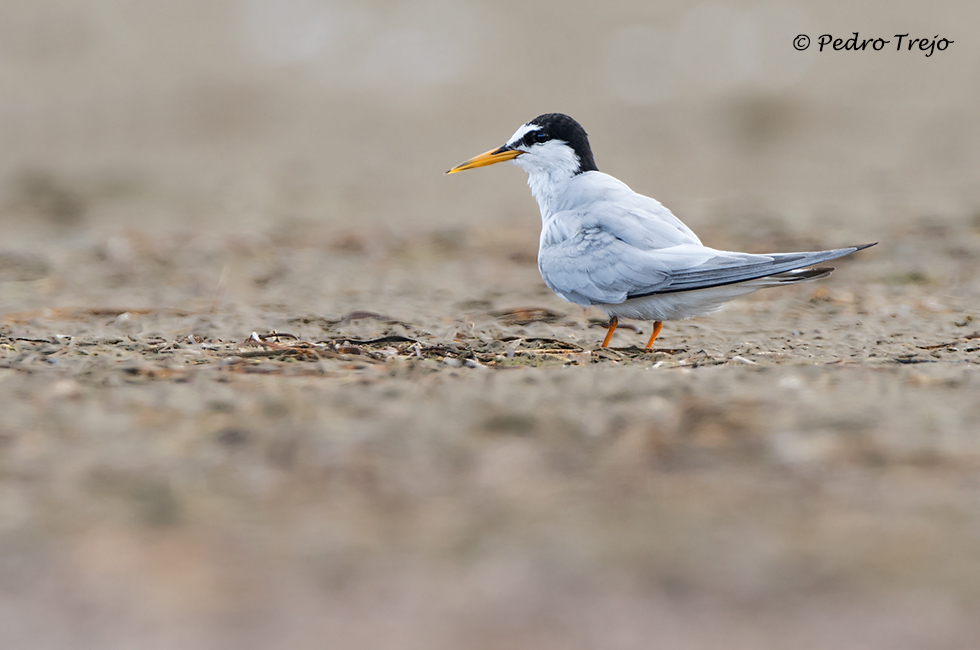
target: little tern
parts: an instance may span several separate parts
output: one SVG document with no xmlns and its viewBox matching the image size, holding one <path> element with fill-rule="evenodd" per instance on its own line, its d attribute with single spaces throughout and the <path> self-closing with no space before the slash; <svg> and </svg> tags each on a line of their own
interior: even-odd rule
<svg viewBox="0 0 980 650">
<path fill-rule="evenodd" d="M 585 130 L 572 118 L 560 113 L 542 114 L 521 126 L 503 146 L 477 156 L 447 171 L 451 173 L 509 161 L 526 171 L 531 192 L 540 207 L 542 222 L 537 265 L 545 284 L 562 299 L 583 306 L 596 306 L 610 318 L 602 348 L 607 347 L 620 318 L 654 320 L 653 331 L 645 347 L 649 351 L 660 332 L 664 321 L 684 319 L 713 312 L 730 299 L 767 287 L 826 277 L 834 268 L 812 266 L 873 246 L 869 244 L 822 251 L 761 254 L 721 251 L 704 246 L 695 233 L 655 199 L 636 193 L 618 179 L 598 171 Z"/>
</svg>

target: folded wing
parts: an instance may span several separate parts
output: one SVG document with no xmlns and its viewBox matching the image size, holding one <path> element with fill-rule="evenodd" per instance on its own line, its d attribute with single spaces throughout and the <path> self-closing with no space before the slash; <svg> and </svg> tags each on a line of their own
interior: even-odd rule
<svg viewBox="0 0 980 650">
<path fill-rule="evenodd" d="M 763 255 L 721 251 L 690 243 L 651 249 L 640 247 L 621 238 L 612 230 L 601 225 L 592 225 L 542 245 L 539 254 L 539 268 L 546 284 L 562 298 L 580 304 L 618 304 L 630 299 L 656 294 L 689 291 L 748 281 L 802 268 L 844 256 L 872 245 L 856 246 L 824 251 L 770 254 Z"/>
<path fill-rule="evenodd" d="M 770 276 L 810 266 L 848 255 L 873 245 L 868 244 L 822 251 L 786 253 L 759 255 L 714 251 L 717 255 L 694 267 L 674 270 L 667 285 L 645 292 L 632 292 L 627 295 L 631 298 L 656 293 L 665 293 L 694 290 L 742 282 Z"/>
</svg>

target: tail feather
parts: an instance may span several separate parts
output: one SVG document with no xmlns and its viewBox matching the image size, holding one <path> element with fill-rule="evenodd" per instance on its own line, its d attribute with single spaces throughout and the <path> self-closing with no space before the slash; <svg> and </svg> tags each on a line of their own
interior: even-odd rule
<svg viewBox="0 0 980 650">
<path fill-rule="evenodd" d="M 778 274 L 769 277 L 777 279 L 781 282 L 794 282 L 814 280 L 823 278 L 829 276 L 832 271 L 834 271 L 834 267 L 810 267 L 806 268 L 798 269 Z"/>
<path fill-rule="evenodd" d="M 824 278 L 830 275 L 835 267 L 806 267 L 808 268 L 797 269 L 760 278 L 744 282 L 744 284 L 761 287 L 815 280 Z"/>
</svg>

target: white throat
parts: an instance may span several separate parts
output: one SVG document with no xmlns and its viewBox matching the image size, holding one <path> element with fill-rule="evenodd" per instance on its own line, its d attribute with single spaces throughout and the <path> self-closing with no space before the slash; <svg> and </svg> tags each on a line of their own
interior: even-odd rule
<svg viewBox="0 0 980 650">
<path fill-rule="evenodd" d="M 528 173 L 528 184 L 532 194 L 538 203 L 543 221 L 547 220 L 549 216 L 563 209 L 561 196 L 568 196 L 564 190 L 566 185 L 580 171 L 580 162 L 578 157 L 568 145 L 560 141 L 550 141 L 540 145 L 536 145 L 527 153 L 510 161 Z"/>
</svg>

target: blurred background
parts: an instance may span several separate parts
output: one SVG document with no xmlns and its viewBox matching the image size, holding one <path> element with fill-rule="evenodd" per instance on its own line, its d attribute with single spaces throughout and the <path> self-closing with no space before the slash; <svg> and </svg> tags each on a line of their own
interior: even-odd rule
<svg viewBox="0 0 980 650">
<path fill-rule="evenodd" d="M 311 220 L 337 226 L 367 225 L 396 230 L 494 223 L 537 229 L 536 211 L 518 170 L 441 177 L 451 165 L 501 143 L 523 122 L 543 112 L 565 111 L 588 129 L 600 168 L 657 197 L 693 224 L 749 211 L 833 228 L 861 220 L 878 226 L 914 213 L 972 212 L 978 205 L 980 47 L 967 31 L 980 17 L 980 7 L 971 2 L 706 2 L 567 3 L 510 2 L 263 0 L 182 0 L 153 4 L 108 0 L 8 0 L 0 9 L 0 160 L 5 226 L 10 234 L 35 225 L 36 212 L 16 218 L 14 207 L 40 200 L 54 221 L 94 228 L 262 228 L 288 220 Z M 862 39 L 902 34 L 955 41 L 944 52 L 894 51 L 895 41 L 880 52 L 816 52 L 819 34 L 848 38 L 856 30 Z M 791 47 L 797 33 L 809 34 L 813 43 L 805 53 Z"/>
<path fill-rule="evenodd" d="M 0 14 L 0 411 L 0 646 L 14 648 L 316 648 L 637 648 L 844 648 L 980 648 L 980 581 L 975 327 L 980 289 L 980 4 L 974 1 L 619 2 L 304 0 L 2 0 Z M 553 110 L 571 114 L 589 131 L 598 167 L 669 206 L 710 245 L 754 251 L 882 243 L 850 259 L 824 284 L 738 302 L 721 317 L 672 325 L 665 341 L 709 366 L 655 371 L 660 361 L 468 373 L 442 364 L 362 367 L 281 362 L 265 374 L 226 373 L 216 348 L 274 328 L 308 337 L 373 337 L 396 331 L 441 344 L 491 346 L 507 336 L 598 342 L 589 315 L 546 292 L 534 264 L 540 217 L 521 171 L 507 165 L 446 177 L 449 167 L 503 143 L 524 121 Z M 488 309 L 545 306 L 566 317 L 560 323 L 501 324 Z M 818 51 L 819 36 L 848 37 L 893 39 L 882 51 Z M 895 51 L 895 34 L 953 41 L 944 52 Z M 412 331 L 382 320 L 340 319 L 355 310 L 374 310 L 414 323 Z M 793 49 L 798 34 L 810 36 L 809 50 Z"/>
</svg>

